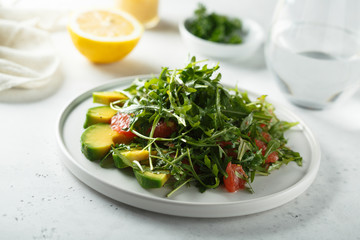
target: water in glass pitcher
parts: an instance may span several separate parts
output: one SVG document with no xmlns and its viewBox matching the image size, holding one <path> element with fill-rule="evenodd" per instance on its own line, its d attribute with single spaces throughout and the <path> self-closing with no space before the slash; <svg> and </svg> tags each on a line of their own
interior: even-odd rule
<svg viewBox="0 0 360 240">
<path fill-rule="evenodd" d="M 272 33 L 271 38 L 266 48 L 267 61 L 269 66 L 282 90 L 290 101 L 298 105 L 309 108 L 318 109 L 322 109 L 334 102 L 356 91 L 360 81 L 360 48 L 359 37 L 354 35 L 352 32 L 340 28 L 317 25 L 301 24 L 292 24 L 279 29 L 279 31 Z"/>
</svg>

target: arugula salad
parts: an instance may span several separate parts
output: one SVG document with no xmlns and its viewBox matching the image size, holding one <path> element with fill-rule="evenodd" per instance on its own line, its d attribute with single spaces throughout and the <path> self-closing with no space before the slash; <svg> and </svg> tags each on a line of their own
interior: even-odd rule
<svg viewBox="0 0 360 240">
<path fill-rule="evenodd" d="M 288 147 L 284 132 L 297 124 L 280 120 L 275 114 L 274 106 L 266 101 L 265 94 L 252 101 L 246 92 L 241 92 L 238 88 L 228 89 L 221 84 L 221 73 L 218 73 L 219 65 L 212 67 L 197 61 L 194 56 L 189 63 L 182 69 L 163 68 L 159 75 L 145 79 L 136 79 L 127 89 L 108 92 L 93 92 L 93 101 L 100 104 L 89 109 L 86 115 L 85 129 L 81 137 L 82 152 L 89 160 L 96 161 L 103 167 L 113 167 L 132 172 L 141 186 L 145 188 L 156 188 L 168 186 L 172 189 L 167 196 L 171 195 L 181 188 L 194 185 L 201 192 L 223 186 L 228 192 L 235 192 L 244 188 L 252 192 L 257 190 L 250 186 L 258 175 L 266 176 L 276 169 L 291 162 L 302 165 L 302 156 Z"/>
</svg>

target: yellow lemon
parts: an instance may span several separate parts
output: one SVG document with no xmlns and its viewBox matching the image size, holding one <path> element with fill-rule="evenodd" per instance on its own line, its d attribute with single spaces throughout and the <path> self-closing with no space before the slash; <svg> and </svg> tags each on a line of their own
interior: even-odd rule
<svg viewBox="0 0 360 240">
<path fill-rule="evenodd" d="M 75 46 L 80 52 L 91 61 L 97 63 L 109 63 L 121 60 L 123 58 L 132 51 L 140 39 L 144 30 L 142 25 L 131 15 L 125 12 L 115 9 L 95 9 L 76 12 L 71 17 L 68 26 L 68 30 Z"/>
</svg>

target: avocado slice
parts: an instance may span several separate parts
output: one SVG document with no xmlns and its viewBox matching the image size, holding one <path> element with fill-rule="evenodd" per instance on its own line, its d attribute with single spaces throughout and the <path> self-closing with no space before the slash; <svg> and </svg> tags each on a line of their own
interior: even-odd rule
<svg viewBox="0 0 360 240">
<path fill-rule="evenodd" d="M 122 150 L 120 150 L 114 149 L 112 154 L 114 161 L 114 163 L 117 168 L 124 168 L 132 166 L 132 161 L 134 161 L 135 160 L 140 162 L 141 161 L 148 160 L 149 158 L 149 151 L 140 149 Z"/>
<path fill-rule="evenodd" d="M 92 125 L 85 129 L 85 130 L 81 136 L 81 149 L 84 155 L 91 161 L 98 160 L 102 159 L 110 150 L 112 145 L 119 143 L 123 143 L 127 144 L 129 141 L 127 137 L 111 129 L 110 124 L 102 123 L 99 123 Z"/>
<path fill-rule="evenodd" d="M 110 103 L 119 100 L 126 100 L 127 98 L 127 96 L 126 96 L 120 92 L 116 91 L 105 91 L 103 92 L 93 92 L 93 101 L 94 103 L 98 103 L 106 105 L 110 105 Z"/>
<path fill-rule="evenodd" d="M 159 173 L 148 171 L 146 171 L 142 172 L 141 170 L 134 168 L 133 170 L 136 178 L 139 183 L 142 187 L 147 189 L 150 188 L 158 188 L 162 187 L 169 178 L 171 174 Z"/>
<path fill-rule="evenodd" d="M 86 116 L 86 119 L 83 127 L 86 128 L 94 124 L 99 123 L 106 123 L 110 124 L 111 122 L 111 118 L 118 112 L 109 106 L 99 106 L 88 109 Z"/>
</svg>

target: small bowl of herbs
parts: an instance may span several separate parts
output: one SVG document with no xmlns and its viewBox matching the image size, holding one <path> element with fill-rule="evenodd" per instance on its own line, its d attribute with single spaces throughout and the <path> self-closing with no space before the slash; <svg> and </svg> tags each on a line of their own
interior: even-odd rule
<svg viewBox="0 0 360 240">
<path fill-rule="evenodd" d="M 204 56 L 217 59 L 231 59 L 244 60 L 250 58 L 259 48 L 263 42 L 264 38 L 264 34 L 262 29 L 258 23 L 250 19 L 242 19 L 219 14 L 214 12 L 209 13 L 204 5 L 200 4 L 194 12 L 193 16 L 187 18 L 179 23 L 179 30 L 183 40 L 191 52 L 198 53 Z"/>
</svg>

